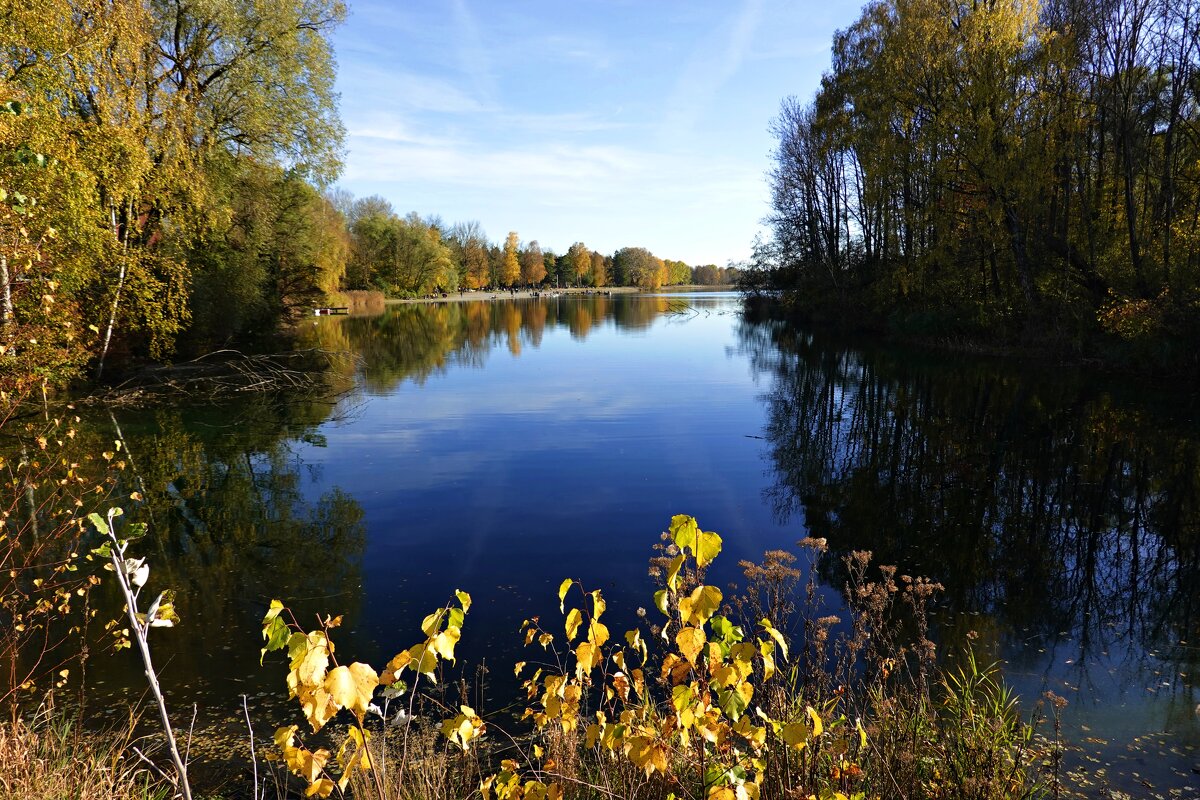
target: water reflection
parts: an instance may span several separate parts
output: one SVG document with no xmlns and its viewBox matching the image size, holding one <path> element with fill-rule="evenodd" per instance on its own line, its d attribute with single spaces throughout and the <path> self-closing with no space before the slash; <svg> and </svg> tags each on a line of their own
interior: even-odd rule
<svg viewBox="0 0 1200 800">
<path fill-rule="evenodd" d="M 515 357 L 526 347 L 539 348 L 547 329 L 566 328 L 572 339 L 585 342 L 595 328 L 610 326 L 626 331 L 644 330 L 664 315 L 683 315 L 717 307 L 719 299 L 592 294 L 586 295 L 427 304 L 396 304 L 377 316 L 332 317 L 315 322 L 304 332 L 306 341 L 328 350 L 353 352 L 360 357 L 365 390 L 374 395 L 385 395 L 406 379 L 422 385 L 429 377 L 456 366 L 483 367 L 492 348 L 502 347 Z"/>
<path fill-rule="evenodd" d="M 972 628 L 1009 661 L 1011 673 L 1038 672 L 1041 684 L 1084 704 L 1143 703 L 1152 695 L 1165 704 L 1154 726 L 1195 729 L 1193 685 L 1200 647 L 1200 430 L 1192 420 L 1192 399 L 1164 389 L 1161 408 L 1148 403 L 1137 388 L 1069 372 L 1027 372 L 981 359 L 933 359 L 890 351 L 831 345 L 768 316 L 750 315 L 739 326 L 740 347 L 758 374 L 769 376 L 765 429 L 773 482 L 763 495 L 780 524 L 800 514 L 811 535 L 827 537 L 835 550 L 874 550 L 877 560 L 942 581 L 949 611 L 943 617 L 943 650 L 954 649 Z M 1029 682 L 1036 698 L 1039 678 Z"/>
<path fill-rule="evenodd" d="M 296 610 L 308 617 L 332 603 L 351 613 L 360 608 L 361 560 L 365 539 L 362 508 L 352 496 L 336 487 L 314 495 L 309 487 L 314 476 L 295 454 L 297 442 L 317 442 L 316 425 L 329 417 L 331 405 L 262 397 L 256 402 L 200 409 L 115 412 L 88 419 L 90 436 L 120 438 L 130 461 L 117 496 L 139 491 L 143 501 L 126 505 L 129 518 L 149 522 L 153 533 L 138 548 L 152 566 L 151 591 L 170 586 L 178 592 L 177 605 L 186 616 L 182 627 L 155 637 L 156 657 L 165 664 L 166 684 L 185 703 L 199 696 L 221 696 L 236 701 L 240 683 L 260 684 L 263 679 L 253 644 L 262 610 L 274 596 L 295 599 Z M 130 668 L 136 656 L 125 651 L 116 658 L 95 658 L 90 668 L 96 684 L 120 688 L 138 673 Z M 107 609 L 122 607 L 115 593 L 102 604 Z"/>
</svg>

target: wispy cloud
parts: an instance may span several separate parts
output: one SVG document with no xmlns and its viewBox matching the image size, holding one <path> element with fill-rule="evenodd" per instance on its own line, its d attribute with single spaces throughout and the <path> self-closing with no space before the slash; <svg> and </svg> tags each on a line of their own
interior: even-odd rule
<svg viewBox="0 0 1200 800">
<path fill-rule="evenodd" d="M 386 131 L 365 131 L 352 136 L 351 144 L 358 157 L 354 163 L 365 165 L 357 170 L 352 164 L 345 175 L 347 180 L 368 179 L 379 182 L 396 181 L 426 181 L 515 191 L 532 190 L 544 191 L 574 186 L 577 192 L 581 187 L 606 185 L 615 179 L 622 182 L 644 172 L 647 159 L 638 153 L 614 146 L 586 146 L 541 142 L 536 147 L 498 148 L 444 138 L 433 140 L 415 135 L 404 141 Z"/>
<path fill-rule="evenodd" d="M 452 7 L 453 15 L 457 30 L 457 43 L 459 59 L 463 73 L 475 88 L 476 95 L 484 106 L 497 106 L 499 94 L 490 59 L 474 15 L 470 11 L 465 0 L 453 0 Z"/>
<path fill-rule="evenodd" d="M 456 114 L 474 114 L 494 110 L 471 93 L 464 90 L 455 82 L 428 74 L 420 74 L 402 70 L 387 70 L 380 68 L 369 67 L 360 69 L 346 79 L 369 89 L 371 94 L 370 107 L 405 108 L 415 111 Z"/>
<path fill-rule="evenodd" d="M 722 49 L 716 59 L 712 55 L 712 42 L 704 41 L 697 46 L 691 58 L 680 74 L 674 91 L 667 102 L 659 134 L 664 137 L 675 137 L 693 130 L 700 116 L 712 103 L 718 92 L 735 76 L 750 50 L 762 16 L 762 0 L 745 0 L 728 30 Z"/>
</svg>

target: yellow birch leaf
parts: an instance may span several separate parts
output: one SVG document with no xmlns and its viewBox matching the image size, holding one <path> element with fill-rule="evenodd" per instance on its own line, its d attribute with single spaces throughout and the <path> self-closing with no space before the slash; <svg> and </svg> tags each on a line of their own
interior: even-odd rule
<svg viewBox="0 0 1200 800">
<path fill-rule="evenodd" d="M 454 653 L 455 645 L 459 641 L 461 634 L 458 628 L 448 628 L 434 637 L 430 645 L 433 650 L 439 655 L 445 659 L 453 662 L 455 660 Z"/>
<path fill-rule="evenodd" d="M 375 689 L 379 685 L 378 677 L 373 668 L 361 662 L 356 662 L 349 666 L 340 666 L 330 671 L 326 678 L 325 689 L 337 704 L 352 711 L 361 722 L 365 715 Z"/>
<path fill-rule="evenodd" d="M 685 624 L 701 626 L 719 610 L 723 595 L 719 589 L 713 586 L 698 586 L 688 597 L 679 599 L 679 609 Z"/>
<path fill-rule="evenodd" d="M 824 728 L 821 718 L 817 712 L 810 706 L 806 706 L 806 712 L 813 724 L 813 736 L 818 737 L 823 734 Z"/>
<path fill-rule="evenodd" d="M 312 645 L 312 637 L 310 633 L 308 649 L 296 670 L 298 679 L 302 685 L 313 686 L 318 686 L 323 683 L 329 660 L 328 651 L 324 644 Z"/>
<path fill-rule="evenodd" d="M 602 623 L 593 620 L 589 627 L 588 640 L 592 642 L 598 647 L 603 646 L 608 640 L 610 635 L 607 626 Z"/>
<path fill-rule="evenodd" d="M 681 554 L 672 559 L 667 571 L 667 586 L 673 591 L 677 590 L 678 575 L 685 560 L 685 555 Z"/>
<path fill-rule="evenodd" d="M 706 638 L 703 630 L 697 627 L 687 627 L 680 630 L 676 636 L 676 643 L 681 654 L 694 665 L 697 663 L 697 658 L 706 643 Z"/>
<path fill-rule="evenodd" d="M 768 619 L 764 618 L 759 624 L 764 630 L 775 642 L 778 646 L 785 662 L 788 657 L 788 648 L 786 639 L 782 633 L 774 627 Z"/>
<path fill-rule="evenodd" d="M 781 734 L 786 745 L 794 749 L 803 749 L 806 745 L 809 735 L 809 728 L 805 723 L 801 722 L 783 724 Z"/>
<path fill-rule="evenodd" d="M 330 796 L 335 788 L 335 784 L 331 779 L 323 777 L 312 783 L 305 792 L 305 797 L 313 797 L 324 798 Z"/>
<path fill-rule="evenodd" d="M 567 615 L 565 623 L 565 629 L 568 641 L 573 641 L 577 634 L 582 622 L 582 615 L 578 608 L 573 608 Z"/>
</svg>

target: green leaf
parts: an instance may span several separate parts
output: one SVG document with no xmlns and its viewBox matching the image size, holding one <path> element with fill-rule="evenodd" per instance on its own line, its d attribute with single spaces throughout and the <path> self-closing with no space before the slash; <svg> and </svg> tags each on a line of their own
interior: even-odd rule
<svg viewBox="0 0 1200 800">
<path fill-rule="evenodd" d="M 106 521 L 97 513 L 93 512 L 88 515 L 88 519 L 101 535 L 110 535 L 110 530 Z"/>
<path fill-rule="evenodd" d="M 667 603 L 668 599 L 667 590 L 663 589 L 655 592 L 653 596 L 655 606 L 662 614 L 669 616 L 668 604 Z"/>
<path fill-rule="evenodd" d="M 754 692 L 752 684 L 748 682 L 743 682 L 727 689 L 718 689 L 718 702 L 721 709 L 730 719 L 737 720 L 748 708 Z"/>
</svg>

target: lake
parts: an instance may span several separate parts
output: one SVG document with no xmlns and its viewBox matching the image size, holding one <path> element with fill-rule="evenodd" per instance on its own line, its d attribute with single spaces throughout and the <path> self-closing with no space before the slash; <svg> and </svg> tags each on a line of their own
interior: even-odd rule
<svg viewBox="0 0 1200 800">
<path fill-rule="evenodd" d="M 877 561 L 940 581 L 946 588 L 933 622 L 941 652 L 960 653 L 971 631 L 978 651 L 1002 660 L 1004 674 L 1030 707 L 1049 689 L 1067 698 L 1065 733 L 1081 750 L 1071 762 L 1092 772 L 1091 781 L 1133 793 L 1196 792 L 1200 722 L 1196 682 L 1200 662 L 1200 427 L 1194 395 L 1145 382 L 967 356 L 946 356 L 828 339 L 757 312 L 746 314 L 733 293 L 538 298 L 390 306 L 382 316 L 326 318 L 304 323 L 305 343 L 356 355 L 336 361 L 327 378 L 336 400 L 271 396 L 207 406 L 89 414 L 92 437 L 124 437 L 144 503 L 131 511 L 154 529 L 143 549 L 153 565 L 152 584 L 176 587 L 183 626 L 154 635 L 163 681 L 177 709 L 197 704 L 200 728 L 236 720 L 246 693 L 265 732 L 298 716 L 284 705 L 283 665 L 259 666 L 259 619 L 275 596 L 311 620 L 314 614 L 346 615 L 335 639 L 341 658 L 381 664 L 421 638 L 419 620 L 462 588 L 475 598 L 459 647 L 460 663 L 487 666 L 485 710 L 515 702 L 511 677 L 524 618 L 558 616 L 556 589 L 565 576 L 605 591 L 614 630 L 652 602 L 646 561 L 673 514 L 691 514 L 726 543 L 710 582 L 722 585 L 739 577 L 737 562 L 810 536 L 825 537 L 834 553 L 871 549 Z M 97 696 L 141 686 L 135 655 L 95 653 L 87 669 Z M 841 577 L 827 569 L 823 595 L 836 612 Z"/>
</svg>

